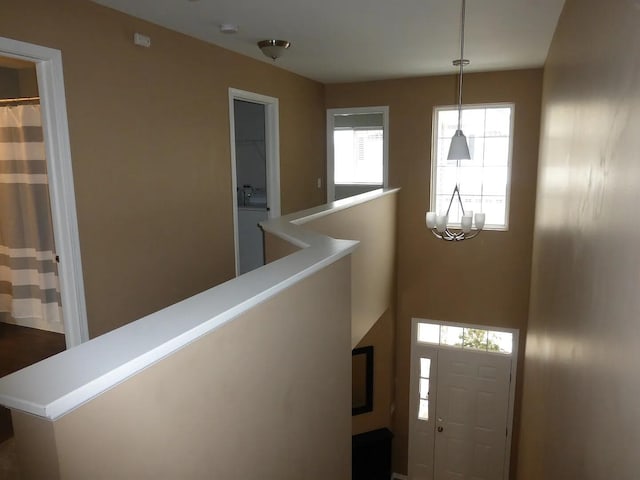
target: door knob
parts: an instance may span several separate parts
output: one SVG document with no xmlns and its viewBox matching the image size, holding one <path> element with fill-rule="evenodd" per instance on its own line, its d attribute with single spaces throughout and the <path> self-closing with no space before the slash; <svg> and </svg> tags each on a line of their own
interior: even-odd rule
<svg viewBox="0 0 640 480">
<path fill-rule="evenodd" d="M 444 430 L 442 426 L 438 426 L 437 429 L 438 432 L 443 432 L 443 430 Z"/>
</svg>

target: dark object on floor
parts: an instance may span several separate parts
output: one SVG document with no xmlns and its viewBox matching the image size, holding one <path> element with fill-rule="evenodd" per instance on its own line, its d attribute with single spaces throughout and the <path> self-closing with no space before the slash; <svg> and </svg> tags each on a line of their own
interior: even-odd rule
<svg viewBox="0 0 640 480">
<path fill-rule="evenodd" d="M 393 435 L 390 430 L 384 428 L 352 436 L 352 480 L 389 480 L 391 477 L 391 444 Z"/>
<path fill-rule="evenodd" d="M 60 352 L 66 348 L 64 335 L 57 333 L 0 322 L 0 377 L 7 375 Z M 0 406 L 0 443 L 13 435 L 9 410 Z"/>
</svg>

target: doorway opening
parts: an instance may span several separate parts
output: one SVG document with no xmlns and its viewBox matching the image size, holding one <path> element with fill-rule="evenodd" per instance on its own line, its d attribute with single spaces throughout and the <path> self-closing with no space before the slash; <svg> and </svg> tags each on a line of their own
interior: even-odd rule
<svg viewBox="0 0 640 480">
<path fill-rule="evenodd" d="M 1 37 L 0 38 L 0 56 L 10 61 L 27 62 L 35 65 L 41 113 L 42 133 L 48 178 L 49 199 L 58 274 L 60 299 L 63 311 L 63 321 L 66 347 L 72 347 L 88 340 L 88 331 L 77 222 L 66 108 L 61 51 Z"/>
<path fill-rule="evenodd" d="M 426 320 L 413 318 L 412 323 L 409 440 L 409 479 L 442 480 L 450 478 L 486 480 L 504 480 L 508 478 L 512 431 L 518 337 L 518 330 Z"/>
<path fill-rule="evenodd" d="M 0 376 L 6 375 L 87 340 L 88 334 L 77 228 L 61 58 L 59 51 L 0 37 L 0 344 Z M 13 436 L 9 410 L 0 408 L 0 442 Z"/>
<path fill-rule="evenodd" d="M 264 220 L 280 216 L 279 144 L 278 109 L 278 99 L 235 89 L 229 89 L 230 135 L 232 170 L 233 209 L 236 275 L 241 275 L 265 264 L 263 233 L 258 224 Z"/>
</svg>

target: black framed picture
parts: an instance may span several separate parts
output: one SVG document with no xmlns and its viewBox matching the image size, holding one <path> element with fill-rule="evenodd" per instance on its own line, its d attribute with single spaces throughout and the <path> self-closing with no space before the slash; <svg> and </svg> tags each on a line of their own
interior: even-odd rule
<svg viewBox="0 0 640 480">
<path fill-rule="evenodd" d="M 374 350 L 374 346 L 366 346 L 357 348 L 352 350 L 352 415 L 357 415 L 373 411 L 373 370 Z"/>
</svg>

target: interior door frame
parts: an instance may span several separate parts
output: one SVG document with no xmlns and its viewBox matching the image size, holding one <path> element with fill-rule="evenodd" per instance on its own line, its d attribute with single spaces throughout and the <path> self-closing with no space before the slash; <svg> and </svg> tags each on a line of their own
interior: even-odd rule
<svg viewBox="0 0 640 480">
<path fill-rule="evenodd" d="M 277 98 L 229 87 L 230 150 L 231 154 L 231 185 L 234 234 L 235 267 L 236 277 L 240 274 L 239 242 L 238 233 L 238 222 L 237 191 L 235 132 L 235 115 L 234 100 L 239 100 L 265 105 L 265 140 L 267 195 L 267 212 L 268 218 L 275 218 L 281 215 L 280 194 L 279 118 L 279 102 Z"/>
<path fill-rule="evenodd" d="M 39 91 L 49 186 L 51 211 L 56 249 L 59 260 L 58 268 L 66 346 L 70 348 L 88 340 L 89 336 L 76 209 L 65 94 L 61 51 L 58 50 L 0 37 L 0 55 L 35 63 Z"/>
<path fill-rule="evenodd" d="M 327 178 L 326 182 L 328 203 L 335 201 L 335 183 L 334 179 L 335 165 L 334 146 L 333 133 L 335 125 L 334 116 L 342 114 L 365 114 L 382 113 L 383 117 L 383 183 L 382 188 L 388 188 L 389 125 L 389 106 L 373 106 L 371 107 L 332 108 L 326 110 L 326 128 L 327 136 L 326 140 L 327 150 Z"/>
<path fill-rule="evenodd" d="M 509 476 L 511 449 L 513 434 L 513 428 L 515 393 L 517 378 L 518 351 L 519 341 L 519 330 L 515 329 L 473 324 L 441 321 L 422 318 L 412 318 L 411 333 L 410 385 L 410 392 L 414 391 L 415 374 L 417 371 L 416 360 L 419 349 L 428 349 L 436 352 L 443 349 L 465 351 L 458 348 L 426 343 L 418 344 L 417 339 L 418 327 L 418 323 L 428 323 L 454 327 L 473 328 L 496 331 L 507 332 L 513 334 L 513 349 L 510 356 L 511 360 L 510 382 L 509 389 L 509 402 L 507 410 L 507 429 L 505 454 L 503 480 L 508 480 Z M 415 399 L 412 395 L 410 399 L 409 424 L 409 455 L 411 451 L 410 445 L 413 427 L 412 420 Z M 435 407 L 437 403 L 437 390 L 434 403 L 429 405 L 429 415 L 435 414 Z M 487 355 L 503 355 L 498 353 L 486 352 Z M 479 352 L 477 349 L 472 351 Z"/>
</svg>

